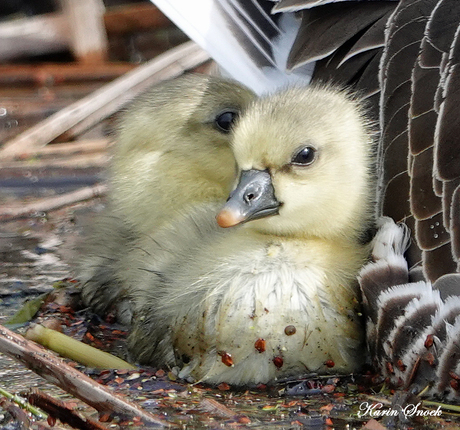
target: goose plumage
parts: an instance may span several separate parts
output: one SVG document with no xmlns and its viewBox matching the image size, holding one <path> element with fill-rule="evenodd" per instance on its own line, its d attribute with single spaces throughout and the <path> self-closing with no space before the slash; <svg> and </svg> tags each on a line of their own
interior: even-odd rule
<svg viewBox="0 0 460 430">
<path fill-rule="evenodd" d="M 181 376 L 211 383 L 225 382 L 238 385 L 274 382 L 279 377 L 310 372 L 349 372 L 360 368 L 363 356 L 363 331 L 359 313 L 359 295 L 356 277 L 370 250 L 364 239 L 372 221 L 372 206 L 374 195 L 372 134 L 359 103 L 345 93 L 330 88 L 294 87 L 253 102 L 237 122 L 231 145 L 238 165 L 238 183 L 224 207 L 219 210 L 211 203 L 197 205 L 176 218 L 173 222 L 137 245 L 123 273 L 134 304 L 133 328 L 129 340 L 132 353 L 143 363 L 182 366 Z"/>
<path fill-rule="evenodd" d="M 454 355 L 455 337 L 460 323 L 452 316 L 444 318 L 445 312 L 455 316 L 460 293 L 459 259 L 460 255 L 460 187 L 458 100 L 458 83 L 460 3 L 455 0 L 396 0 L 392 1 L 306 0 L 205 0 L 187 6 L 181 1 L 152 0 L 193 39 L 207 50 L 226 72 L 260 93 L 285 85 L 287 81 L 320 82 L 338 82 L 351 86 L 367 99 L 380 126 L 378 157 L 377 217 L 384 215 L 410 226 L 410 236 L 398 233 L 398 226 L 382 222 L 383 231 L 390 230 L 399 256 L 395 268 L 390 267 L 396 260 L 393 252 L 379 256 L 380 267 L 369 265 L 360 281 L 369 317 L 368 341 L 373 360 L 382 374 L 398 386 L 408 387 L 416 379 L 425 381 L 430 388 L 425 393 L 438 396 L 457 397 L 460 370 L 457 360 L 442 358 L 442 353 L 448 349 Z M 396 327 L 411 322 L 402 318 L 405 313 L 413 315 L 414 308 L 424 324 L 412 326 L 413 336 L 404 338 Z M 406 343 L 407 361 L 387 350 L 387 345 L 400 344 L 402 338 Z M 379 308 L 399 308 L 400 318 L 383 322 Z M 420 304 L 412 293 L 414 289 L 420 291 L 428 291 L 434 306 Z M 427 329 L 435 340 L 429 351 L 419 347 L 425 344 Z M 387 240 L 386 233 L 377 237 L 375 247 Z M 421 358 L 429 356 L 429 364 L 420 365 Z M 218 19 L 209 20 L 210 15 L 219 17 L 220 26 L 213 25 Z M 412 371 L 395 372 L 398 367 Z"/>
<path fill-rule="evenodd" d="M 155 86 L 133 102 L 121 117 L 109 175 L 111 184 L 107 208 L 96 220 L 93 232 L 83 245 L 77 273 L 83 285 L 83 300 L 99 313 L 104 314 L 114 305 L 120 306 L 124 289 L 117 274 L 126 252 L 138 238 L 152 233 L 170 220 L 174 215 L 193 203 L 209 201 L 224 201 L 230 189 L 236 166 L 230 147 L 229 133 L 234 121 L 255 96 L 252 91 L 232 80 L 195 74 L 190 74 L 175 80 Z"/>
<path fill-rule="evenodd" d="M 460 4 L 455 0 L 350 1 L 346 0 L 254 0 L 242 2 L 237 0 L 202 0 L 198 2 L 153 0 L 163 11 L 216 59 L 226 73 L 261 94 L 294 82 L 340 82 L 352 87 L 366 99 L 380 126 L 380 137 L 378 146 L 376 216 L 386 215 L 398 222 L 407 222 L 410 230 L 398 226 L 390 219 L 382 219 L 379 231 L 373 243 L 373 261 L 361 270 L 360 281 L 367 321 L 367 339 L 370 356 L 377 369 L 396 386 L 416 389 L 433 396 L 458 398 L 460 373 L 456 340 L 460 325 L 458 314 L 460 279 L 458 264 L 460 244 L 459 185 L 457 91 Z M 215 229 L 213 221 L 196 209 L 195 221 L 180 221 L 192 231 Z M 159 251 L 159 266 L 170 267 L 170 257 Z M 239 228 L 258 224 L 263 220 L 254 220 Z M 223 216 L 223 224 L 234 222 L 231 217 Z M 141 255 L 130 254 L 134 261 L 142 260 Z M 217 229 L 216 235 L 228 235 Z M 176 357 L 170 347 L 170 357 Z M 149 273 L 158 271 L 154 266 Z"/>
</svg>

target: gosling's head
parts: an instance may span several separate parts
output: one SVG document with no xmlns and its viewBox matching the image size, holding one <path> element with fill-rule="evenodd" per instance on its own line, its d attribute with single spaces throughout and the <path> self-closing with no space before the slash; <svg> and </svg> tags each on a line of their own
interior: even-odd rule
<svg viewBox="0 0 460 430">
<path fill-rule="evenodd" d="M 233 150 L 239 170 L 239 182 L 217 218 L 220 227 L 228 227 L 249 221 L 246 227 L 270 234 L 331 238 L 343 235 L 356 239 L 366 227 L 370 218 L 374 184 L 372 169 L 373 152 L 372 135 L 361 105 L 344 91 L 327 87 L 289 88 L 282 92 L 255 101 L 239 121 L 234 131 Z"/>
<path fill-rule="evenodd" d="M 132 155 L 137 152 L 164 151 L 175 153 L 193 158 L 191 150 L 203 152 L 217 150 L 223 147 L 229 149 L 229 134 L 234 122 L 244 108 L 255 98 L 255 94 L 247 88 L 237 82 L 221 78 L 195 74 L 191 74 L 157 85 L 133 102 L 122 118 L 118 135 L 117 155 L 121 158 Z"/>
</svg>

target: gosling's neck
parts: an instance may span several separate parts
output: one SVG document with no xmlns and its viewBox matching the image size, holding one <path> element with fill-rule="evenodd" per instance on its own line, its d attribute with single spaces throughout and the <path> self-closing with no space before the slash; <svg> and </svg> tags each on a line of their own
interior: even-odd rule
<svg viewBox="0 0 460 430">
<path fill-rule="evenodd" d="M 339 242 L 351 244 L 353 243 L 360 244 L 364 243 L 367 233 L 373 224 L 373 218 L 370 204 L 361 203 L 361 208 L 348 216 L 344 222 L 338 223 L 334 220 L 326 219 L 316 223 L 309 220 L 304 216 L 290 222 L 286 219 L 282 219 L 280 215 L 274 215 L 270 217 L 251 221 L 242 225 L 240 229 L 249 234 L 255 234 L 264 236 L 283 239 Z"/>
</svg>

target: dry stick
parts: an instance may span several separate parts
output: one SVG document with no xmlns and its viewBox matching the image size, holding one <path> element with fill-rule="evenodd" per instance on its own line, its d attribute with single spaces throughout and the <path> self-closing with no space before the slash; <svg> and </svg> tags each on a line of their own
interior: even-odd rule
<svg viewBox="0 0 460 430">
<path fill-rule="evenodd" d="M 50 417 L 59 419 L 62 423 L 67 424 L 74 428 L 84 430 L 107 430 L 107 427 L 99 422 L 89 418 L 81 416 L 76 410 L 60 400 L 52 397 L 47 394 L 36 389 L 32 389 L 30 393 L 27 396 L 30 403 L 40 408 L 50 415 Z"/>
<path fill-rule="evenodd" d="M 72 133 L 79 133 L 99 122 L 104 118 L 116 111 L 149 86 L 163 79 L 178 76 L 188 69 L 192 68 L 209 60 L 209 55 L 200 48 L 193 42 L 187 42 L 159 56 L 147 63 L 108 84 L 84 98 L 63 109 L 6 143 L 0 151 L 0 159 L 10 159 L 18 156 L 34 154 L 37 148 L 42 147 L 71 128 L 77 126 Z"/>
<path fill-rule="evenodd" d="M 115 34 L 119 35 L 132 33 L 136 33 L 142 30 L 149 30 L 170 27 L 172 23 L 158 8 L 151 3 L 134 3 L 111 7 L 107 9 L 104 15 L 104 24 L 109 35 Z"/>
<path fill-rule="evenodd" d="M 108 58 L 108 46 L 109 44 L 106 30 L 104 25 L 103 18 L 105 7 L 102 0 L 61 0 L 60 3 L 63 14 L 67 17 L 68 30 L 70 34 L 70 48 L 76 59 L 80 62 L 88 64 L 100 64 L 106 62 Z"/>
<path fill-rule="evenodd" d="M 32 414 L 38 419 L 43 420 L 47 418 L 47 414 L 46 414 L 33 406 L 30 403 L 26 402 L 24 398 L 12 394 L 0 387 L 0 395 L 9 400 L 19 405 L 22 409 L 26 410 Z"/>
<path fill-rule="evenodd" d="M 108 150 L 113 143 L 113 140 L 108 138 L 101 138 L 97 139 L 88 139 L 49 145 L 36 150 L 36 157 L 26 160 L 0 162 L 0 170 L 8 169 L 41 168 L 63 167 L 80 168 L 106 166 L 110 157 Z"/>
<path fill-rule="evenodd" d="M 83 188 L 72 192 L 31 203 L 18 206 L 3 206 L 0 212 L 0 222 L 8 221 L 33 215 L 37 213 L 53 210 L 81 201 L 88 200 L 105 194 L 107 190 L 107 186 L 101 184 Z"/>
<path fill-rule="evenodd" d="M 209 414 L 220 416 L 226 418 L 233 418 L 238 415 L 233 411 L 224 405 L 213 399 L 209 398 L 203 398 L 198 405 L 199 409 Z"/>
<path fill-rule="evenodd" d="M 107 388 L 95 382 L 87 376 L 68 365 L 61 359 L 48 353 L 45 349 L 0 325 L 0 351 L 19 361 L 48 381 L 54 384 L 93 407 L 100 413 L 114 413 L 140 418 L 146 424 L 165 426 L 158 418 L 134 404 L 119 397 Z"/>
<path fill-rule="evenodd" d="M 67 156 L 77 154 L 98 152 L 107 150 L 113 143 L 113 140 L 109 138 L 100 138 L 96 139 L 82 139 L 77 141 L 61 143 L 44 147 L 37 150 L 37 154 L 40 158 L 54 156 Z"/>
<path fill-rule="evenodd" d="M 32 17 L 22 18 L 0 22 L 0 60 L 5 61 L 14 58 L 32 54 L 59 52 L 68 48 L 70 42 L 69 25 L 70 17 L 62 12 L 58 13 L 50 13 Z M 143 29 L 156 29 L 170 26 L 171 22 L 151 3 L 145 4 L 132 4 L 110 8 L 106 10 L 103 16 L 104 26 L 108 34 L 123 34 L 137 32 Z"/>
<path fill-rule="evenodd" d="M 30 422 L 29 418 L 24 410 L 23 410 L 13 403 L 12 403 L 5 399 L 0 399 L 0 405 L 2 408 L 10 413 L 17 423 L 20 430 L 25 430 L 30 428 Z"/>
<path fill-rule="evenodd" d="M 67 23 L 65 17 L 61 14 L 46 14 L 25 19 L 10 20 L 0 23 L 0 38 L 2 42 L 0 46 L 0 60 L 5 61 L 23 55 L 59 52 L 67 48 L 69 41 L 68 32 L 66 29 Z"/>
<path fill-rule="evenodd" d="M 136 64 L 124 62 L 108 62 L 106 63 L 90 65 L 79 63 L 64 63 L 58 64 L 54 63 L 34 64 L 13 64 L 4 64 L 0 65 L 0 83 L 2 86 L 8 84 L 14 86 L 18 84 L 56 82 L 63 83 L 71 81 L 76 83 L 102 81 L 107 81 L 112 80 L 137 68 Z M 26 102 L 20 101 L 23 106 Z M 84 90 L 84 86 L 79 90 Z M 36 101 L 31 104 L 36 105 Z M 1 32 L 0 30 L 0 41 L 1 39 Z"/>
<path fill-rule="evenodd" d="M 81 154 L 65 156 L 61 156 L 52 158 L 48 157 L 44 158 L 18 161 L 13 160 L 13 161 L 0 162 L 0 170 L 4 170 L 8 169 L 12 170 L 21 171 L 34 169 L 61 168 L 82 169 L 96 167 L 106 167 L 110 159 L 110 155 L 106 152 L 92 153 L 90 151 Z"/>
<path fill-rule="evenodd" d="M 210 56 L 193 42 L 186 42 L 179 47 L 172 49 L 161 55 L 157 56 L 154 60 L 125 75 L 134 75 L 137 70 L 147 77 L 144 79 L 132 80 L 131 84 L 127 90 L 110 101 L 92 114 L 83 119 L 78 123 L 64 132 L 63 137 L 69 140 L 73 139 L 111 115 L 118 111 L 135 97 L 143 92 L 149 87 L 164 80 L 171 79 L 182 75 L 185 71 L 193 69 L 210 60 Z M 138 70 L 150 64 L 149 72 Z M 175 53 L 178 48 L 184 49 L 185 53 Z M 122 80 L 124 77 L 117 79 Z"/>
</svg>

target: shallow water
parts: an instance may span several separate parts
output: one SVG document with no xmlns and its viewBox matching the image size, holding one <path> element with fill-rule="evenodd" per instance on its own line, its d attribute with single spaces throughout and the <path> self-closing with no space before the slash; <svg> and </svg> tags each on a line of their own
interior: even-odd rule
<svg viewBox="0 0 460 430">
<path fill-rule="evenodd" d="M 80 210 L 82 205 L 77 205 L 72 209 L 68 208 L 45 215 L 15 221 L 0 223 L 0 323 L 4 324 L 27 301 L 53 290 L 53 284 L 71 275 L 71 266 L 66 261 L 72 261 L 73 249 L 81 230 L 73 220 L 75 210 Z M 0 387 L 13 394 L 20 394 L 33 388 L 37 388 L 61 400 L 72 398 L 68 394 L 54 385 L 49 383 L 17 361 L 0 353 Z M 6 199 L 1 200 L 9 204 L 18 202 L 17 196 L 10 196 Z M 6 418 L 0 413 L 0 427 L 4 428 Z M 21 332 L 26 327 L 12 326 L 14 330 Z"/>
<path fill-rule="evenodd" d="M 140 369 L 140 376 L 136 373 L 109 375 L 95 372 L 92 376 L 156 414 L 163 417 L 169 422 L 185 429 L 241 427 L 281 429 L 360 429 L 368 419 L 357 419 L 356 412 L 360 404 L 368 400 L 368 395 L 353 387 L 354 382 L 349 380 L 340 383 L 329 392 L 316 386 L 304 385 L 309 389 L 294 396 L 295 389 L 290 388 L 293 384 L 282 384 L 268 391 L 232 390 L 224 386 L 217 388 L 194 386 L 176 381 L 166 372 L 161 375 L 147 370 L 144 375 Z M 27 301 L 53 289 L 54 283 L 73 276 L 72 268 L 78 254 L 77 247 L 83 236 L 83 232 L 103 206 L 102 200 L 94 199 L 91 201 L 77 204 L 58 210 L 20 220 L 0 223 L 0 323 L 4 323 L 12 315 Z M 71 398 L 65 392 L 47 382 L 20 364 L 4 355 L 0 355 L 0 387 L 17 394 L 28 388 L 36 387 L 57 398 L 66 399 Z M 457 428 L 458 418 L 445 413 L 439 421 L 416 422 L 416 428 Z M 29 199 L 30 195 L 18 187 L 15 192 L 3 193 L 3 201 L 10 204 Z M 80 402 L 78 407 L 94 417 L 95 413 Z M 209 403 L 209 399 L 228 409 L 223 412 Z M 235 416 L 225 416 L 233 410 Z M 130 424 L 130 428 L 143 428 Z M 51 187 L 47 191 L 57 192 Z M 0 416 L 0 429 L 3 420 Z"/>
</svg>

